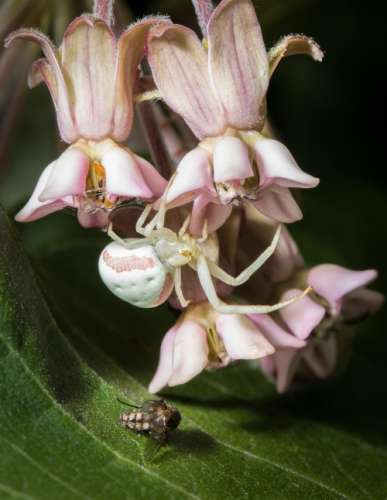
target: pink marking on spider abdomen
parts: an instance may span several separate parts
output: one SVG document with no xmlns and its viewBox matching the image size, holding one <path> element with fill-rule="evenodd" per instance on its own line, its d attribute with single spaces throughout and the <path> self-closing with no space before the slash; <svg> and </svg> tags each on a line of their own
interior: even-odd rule
<svg viewBox="0 0 387 500">
<path fill-rule="evenodd" d="M 104 261 L 110 268 L 119 273 L 123 272 L 127 272 L 135 270 L 146 270 L 155 267 L 154 259 L 150 257 L 139 257 L 134 255 L 125 257 L 115 257 L 109 254 L 109 252 L 105 249 L 103 252 L 102 257 Z"/>
</svg>

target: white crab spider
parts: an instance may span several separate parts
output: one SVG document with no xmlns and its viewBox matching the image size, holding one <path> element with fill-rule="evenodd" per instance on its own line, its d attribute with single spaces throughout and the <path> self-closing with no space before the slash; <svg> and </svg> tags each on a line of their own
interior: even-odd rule
<svg viewBox="0 0 387 500">
<path fill-rule="evenodd" d="M 99 261 L 99 272 L 106 286 L 121 299 L 139 307 L 148 308 L 157 306 L 166 300 L 174 289 L 183 308 L 190 303 L 184 298 L 181 282 L 181 268 L 187 265 L 197 272 L 200 283 L 209 302 L 219 313 L 234 314 L 270 313 L 288 305 L 304 296 L 310 289 L 305 290 L 303 294 L 289 300 L 272 305 L 258 305 L 228 304 L 218 297 L 213 281 L 213 277 L 227 284 L 235 287 L 243 284 L 266 262 L 275 251 L 280 235 L 280 225 L 269 247 L 251 264 L 236 277 L 232 276 L 218 266 L 218 242 L 215 234 L 207 235 L 206 228 L 201 238 L 195 238 L 186 232 L 191 218 L 188 216 L 178 233 L 164 226 L 165 210 L 163 206 L 153 219 L 145 226 L 146 220 L 152 208 L 149 204 L 136 222 L 136 230 L 143 238 L 122 239 L 114 233 L 110 227 L 108 233 L 113 240 L 102 252 Z"/>
</svg>

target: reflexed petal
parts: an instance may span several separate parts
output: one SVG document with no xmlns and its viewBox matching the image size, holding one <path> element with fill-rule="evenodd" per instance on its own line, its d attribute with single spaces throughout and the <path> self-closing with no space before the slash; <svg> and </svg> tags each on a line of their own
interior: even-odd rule
<svg viewBox="0 0 387 500">
<path fill-rule="evenodd" d="M 78 137 L 78 131 L 74 124 L 72 113 L 70 105 L 67 86 L 63 74 L 62 69 L 58 61 L 56 54 L 56 49 L 48 37 L 36 30 L 30 29 L 20 29 L 10 34 L 5 41 L 6 48 L 16 39 L 22 39 L 34 42 L 39 44 L 50 66 L 50 70 L 45 71 L 49 83 L 47 83 L 57 112 L 57 118 L 61 136 L 68 143 L 74 142 Z M 53 82 L 55 79 L 55 85 Z"/>
<path fill-rule="evenodd" d="M 299 349 L 306 345 L 304 341 L 288 333 L 275 322 L 270 316 L 263 314 L 253 314 L 248 316 L 255 324 L 259 330 L 264 336 L 276 349 L 291 348 Z"/>
<path fill-rule="evenodd" d="M 161 344 L 159 361 L 158 366 L 156 372 L 151 381 L 149 385 L 148 389 L 150 393 L 158 393 L 161 389 L 167 385 L 173 371 L 173 356 L 174 342 L 176 334 L 178 327 L 175 325 L 167 332 L 163 339 Z"/>
<path fill-rule="evenodd" d="M 173 372 L 168 383 L 169 386 L 174 386 L 186 383 L 200 373 L 207 365 L 208 361 L 209 349 L 207 341 L 207 335 L 206 331 L 193 321 L 184 320 L 178 328 L 175 338 L 174 344 L 173 361 Z"/>
<path fill-rule="evenodd" d="M 324 379 L 332 374 L 337 364 L 338 351 L 337 350 L 337 342 L 334 336 L 332 334 L 330 337 L 320 342 L 315 342 L 308 347 L 303 353 L 303 358 L 318 378 Z"/>
<path fill-rule="evenodd" d="M 341 313 L 345 321 L 349 323 L 360 321 L 370 315 L 378 311 L 383 304 L 385 298 L 382 293 L 364 288 L 360 288 L 353 291 L 346 295 L 344 299 Z"/>
<path fill-rule="evenodd" d="M 311 333 L 323 319 L 326 313 L 325 308 L 307 296 L 306 296 L 284 308 L 280 311 L 280 315 L 294 335 L 300 339 L 304 340 L 308 338 Z M 293 297 L 301 294 L 303 290 L 297 289 L 292 289 L 285 292 L 281 297 L 280 301 L 285 301 Z"/>
<path fill-rule="evenodd" d="M 129 134 L 132 126 L 133 116 L 133 89 L 138 73 L 138 67 L 140 62 L 144 55 L 146 42 L 146 38 L 150 29 L 156 25 L 165 24 L 170 22 L 165 18 L 159 17 L 148 17 L 131 25 L 123 32 L 118 41 L 117 52 L 117 61 L 115 85 L 115 101 L 114 124 L 112 137 L 118 141 L 124 141 Z"/>
<path fill-rule="evenodd" d="M 278 393 L 284 393 L 289 387 L 292 381 L 297 369 L 299 359 L 301 354 L 298 350 L 289 349 L 287 350 L 282 350 L 275 353 L 276 375 L 276 385 Z"/>
<path fill-rule="evenodd" d="M 48 179 L 45 187 L 39 197 L 39 201 L 44 201 L 56 199 L 71 195 L 82 195 L 85 191 L 86 180 L 89 168 L 89 158 L 81 151 L 75 148 L 69 148 L 57 159 Z"/>
<path fill-rule="evenodd" d="M 256 209 L 268 217 L 278 222 L 289 223 L 297 221 L 302 219 L 303 215 L 297 203 L 293 197 L 289 189 L 277 186 L 272 186 L 259 192 L 257 201 L 252 202 Z"/>
<path fill-rule="evenodd" d="M 266 339 L 251 320 L 247 316 L 238 314 L 232 314 L 226 315 L 220 314 L 216 321 L 216 329 L 222 339 L 224 345 L 227 353 L 233 360 L 242 359 L 257 359 L 274 353 L 274 348 Z"/>
<path fill-rule="evenodd" d="M 302 35 L 290 35 L 283 37 L 268 53 L 270 69 L 270 74 L 271 76 L 284 56 L 285 57 L 295 55 L 309 55 L 316 61 L 321 62 L 324 56 L 323 52 L 317 43 L 312 38 Z"/>
<path fill-rule="evenodd" d="M 232 205 L 221 205 L 217 203 L 216 198 L 201 194 L 194 201 L 192 209 L 191 221 L 189 229 L 191 234 L 195 236 L 202 236 L 205 221 L 207 221 L 207 227 L 208 233 L 214 232 L 224 224 L 232 212 Z"/>
<path fill-rule="evenodd" d="M 152 198 L 153 195 L 141 173 L 141 169 L 137 164 L 135 156 L 121 147 L 117 146 L 112 148 L 103 154 L 101 161 L 106 173 L 106 189 L 108 193 L 128 198 L 143 198 L 147 199 Z"/>
<path fill-rule="evenodd" d="M 275 356 L 271 355 L 260 359 L 259 362 L 261 368 L 265 375 L 271 378 L 275 373 L 275 368 L 274 357 Z"/>
<path fill-rule="evenodd" d="M 313 287 L 314 291 L 327 300 L 330 304 L 333 310 L 332 314 L 336 314 L 340 311 L 342 298 L 350 292 L 367 284 L 376 279 L 377 275 L 377 271 L 372 269 L 363 271 L 355 271 L 339 266 L 332 264 L 323 264 L 311 269 L 308 276 L 308 284 Z"/>
<path fill-rule="evenodd" d="M 46 58 L 40 58 L 32 63 L 28 75 L 28 84 L 29 88 L 33 88 L 39 84 L 44 81 L 49 89 L 51 96 L 54 102 L 58 101 L 57 100 L 57 89 L 56 84 L 55 77 L 52 72 L 51 67 Z"/>
<path fill-rule="evenodd" d="M 143 158 L 133 153 L 136 162 L 147 185 L 152 192 L 154 198 L 160 197 L 163 193 L 168 183 L 160 174 L 152 164 L 147 161 Z"/>
<path fill-rule="evenodd" d="M 45 168 L 42 173 L 30 198 L 26 205 L 21 209 L 15 217 L 15 220 L 19 222 L 30 222 L 36 220 L 56 211 L 63 209 L 63 208 L 69 204 L 64 200 L 58 200 L 42 202 L 38 199 L 46 185 L 49 177 L 56 162 L 53 162 Z"/>
<path fill-rule="evenodd" d="M 208 36 L 210 69 L 211 81 L 225 111 L 228 125 L 241 129 L 259 128 L 264 118 L 259 111 L 268 86 L 269 74 L 267 54 L 255 10 L 250 0 L 223 0 L 213 12 L 208 25 Z"/>
<path fill-rule="evenodd" d="M 116 44 L 114 35 L 106 24 L 99 19 L 84 15 L 77 18 L 68 26 L 60 49 L 62 65 L 71 83 L 73 100 L 72 105 L 79 133 L 82 137 L 97 140 L 109 136 L 111 131 L 114 103 L 115 48 Z"/>
<path fill-rule="evenodd" d="M 168 191 L 167 198 L 167 202 L 171 208 L 188 203 L 202 192 L 209 194 L 212 193 L 215 195 L 213 184 L 209 153 L 201 147 L 197 147 L 184 156 L 179 165 L 176 172 L 176 176 L 171 185 Z"/>
<path fill-rule="evenodd" d="M 223 112 L 216 98 L 211 89 L 208 73 L 207 54 L 196 34 L 191 30 L 183 26 L 177 25 L 172 25 L 152 30 L 148 42 L 148 57 L 154 79 L 158 88 L 167 104 L 177 113 L 182 116 L 194 133 L 201 139 L 207 136 L 219 135 L 224 129 L 225 125 Z"/>
<path fill-rule="evenodd" d="M 257 141 L 254 146 L 256 154 L 256 159 L 260 176 L 260 186 L 263 187 L 274 184 L 283 187 L 313 188 L 318 185 L 319 179 L 307 174 L 300 169 L 290 152 L 282 143 L 273 139 L 264 138 Z"/>
<path fill-rule="evenodd" d="M 215 182 L 225 182 L 233 180 L 242 180 L 254 175 L 252 168 L 247 145 L 236 137 L 224 137 L 217 142 L 214 148 L 213 158 L 214 172 L 214 178 Z"/>
<path fill-rule="evenodd" d="M 289 279 L 294 272 L 305 266 L 304 260 L 299 250 L 295 241 L 287 230 L 285 226 L 282 226 L 281 231 L 280 239 L 274 254 L 269 261 L 270 271 L 270 279 L 275 282 L 283 281 Z"/>
<path fill-rule="evenodd" d="M 109 223 L 109 218 L 108 214 L 105 210 L 101 209 L 97 210 L 93 212 L 89 213 L 85 211 L 78 207 L 77 217 L 80 225 L 85 228 L 106 228 Z"/>
</svg>

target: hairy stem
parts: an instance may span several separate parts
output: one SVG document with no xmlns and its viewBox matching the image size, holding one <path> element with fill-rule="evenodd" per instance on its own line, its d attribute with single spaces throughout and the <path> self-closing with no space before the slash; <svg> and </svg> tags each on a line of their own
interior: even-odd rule
<svg viewBox="0 0 387 500">
<path fill-rule="evenodd" d="M 214 6 L 212 0 L 192 0 L 193 5 L 196 13 L 199 25 L 204 37 L 207 38 L 207 24 L 213 10 L 214 10 Z"/>
<path fill-rule="evenodd" d="M 93 14 L 100 18 L 104 21 L 110 26 L 113 24 L 113 8 L 114 0 L 94 0 Z"/>
<path fill-rule="evenodd" d="M 152 160 L 162 176 L 167 179 L 170 177 L 172 171 L 168 154 L 154 114 L 151 102 L 144 101 L 137 105 L 137 110 L 144 133 L 152 156 Z"/>
</svg>

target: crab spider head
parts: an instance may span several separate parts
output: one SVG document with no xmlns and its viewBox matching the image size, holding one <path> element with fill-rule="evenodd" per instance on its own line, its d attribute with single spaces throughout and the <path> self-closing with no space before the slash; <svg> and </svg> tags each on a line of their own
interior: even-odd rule
<svg viewBox="0 0 387 500">
<path fill-rule="evenodd" d="M 159 239 L 155 245 L 156 252 L 161 260 L 168 266 L 172 268 L 179 267 L 189 264 L 194 256 L 194 250 L 191 245 L 185 243 L 178 240 L 172 241 L 163 239 Z"/>
<path fill-rule="evenodd" d="M 155 307 L 166 301 L 173 289 L 174 284 L 172 275 L 168 268 L 159 257 L 154 246 L 144 241 L 144 244 L 135 248 L 128 248 L 116 242 L 113 242 L 106 246 L 102 252 L 99 259 L 99 273 L 104 283 L 111 292 L 122 300 L 141 308 L 150 308 Z"/>
</svg>

